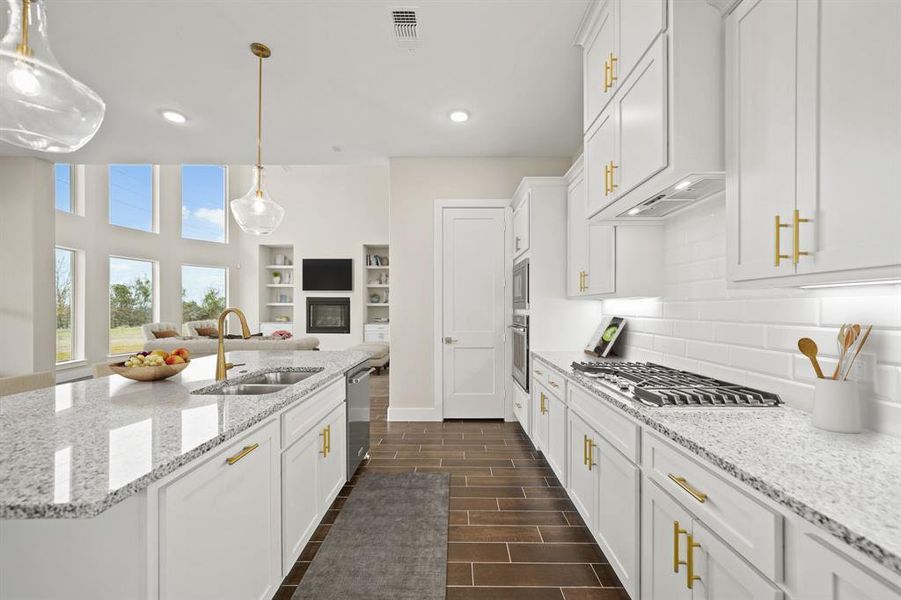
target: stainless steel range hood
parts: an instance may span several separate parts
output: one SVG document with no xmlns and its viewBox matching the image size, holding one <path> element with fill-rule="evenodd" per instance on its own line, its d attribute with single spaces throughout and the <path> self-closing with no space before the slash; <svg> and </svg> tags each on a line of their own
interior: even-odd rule
<svg viewBox="0 0 901 600">
<path fill-rule="evenodd" d="M 695 173 L 682 178 L 679 182 L 644 200 L 632 207 L 618 214 L 617 218 L 628 219 L 663 218 L 706 198 L 722 192 L 725 188 L 725 173 L 718 173 Z"/>
</svg>

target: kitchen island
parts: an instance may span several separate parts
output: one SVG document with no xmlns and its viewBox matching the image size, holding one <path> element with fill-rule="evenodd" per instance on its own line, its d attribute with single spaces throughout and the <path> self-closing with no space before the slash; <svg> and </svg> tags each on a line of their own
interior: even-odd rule
<svg viewBox="0 0 901 600">
<path fill-rule="evenodd" d="M 182 373 L 162 382 L 137 383 L 116 375 L 0 398 L 0 598 L 269 598 L 284 575 L 283 565 L 291 565 L 345 480 L 345 374 L 370 358 L 365 352 L 341 352 L 231 352 L 226 360 L 245 364 L 230 371 L 230 382 L 215 382 L 215 357 L 196 358 Z M 263 372 L 309 372 L 303 380 L 265 394 L 245 395 L 230 393 L 224 386 L 250 381 Z M 67 584 L 54 589 L 45 584 L 45 573 L 55 571 Z"/>
</svg>

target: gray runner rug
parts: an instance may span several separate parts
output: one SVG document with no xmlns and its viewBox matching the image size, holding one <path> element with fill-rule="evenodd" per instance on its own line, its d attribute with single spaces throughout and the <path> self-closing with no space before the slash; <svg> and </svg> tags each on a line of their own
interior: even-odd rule
<svg viewBox="0 0 901 600">
<path fill-rule="evenodd" d="M 345 503 L 291 600 L 441 600 L 445 599 L 449 490 L 449 474 L 381 473 L 370 471 L 362 476 Z"/>
</svg>

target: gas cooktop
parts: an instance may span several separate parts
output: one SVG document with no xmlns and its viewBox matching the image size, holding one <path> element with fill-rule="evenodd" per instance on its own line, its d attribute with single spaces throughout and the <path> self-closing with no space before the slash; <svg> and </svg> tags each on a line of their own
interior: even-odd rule
<svg viewBox="0 0 901 600">
<path fill-rule="evenodd" d="M 572 368 L 585 376 L 595 378 L 601 382 L 620 391 L 649 406 L 658 407 L 767 407 L 777 406 L 782 403 L 778 395 L 696 374 L 651 363 L 631 362 L 572 362 Z"/>
</svg>

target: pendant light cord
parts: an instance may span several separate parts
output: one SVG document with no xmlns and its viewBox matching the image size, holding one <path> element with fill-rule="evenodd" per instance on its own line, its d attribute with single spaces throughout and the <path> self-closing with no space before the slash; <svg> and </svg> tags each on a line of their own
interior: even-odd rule
<svg viewBox="0 0 901 600">
<path fill-rule="evenodd" d="M 24 56 L 31 56 L 31 50 L 29 47 L 29 32 L 30 8 L 31 0 L 22 0 L 22 28 L 21 41 L 17 48 L 18 53 Z"/>
<path fill-rule="evenodd" d="M 262 81 L 263 57 L 259 56 L 258 81 L 258 121 L 257 150 L 257 167 L 258 171 L 257 184 L 257 190 L 258 196 L 261 192 L 262 180 L 261 146 L 262 100 Z"/>
</svg>

